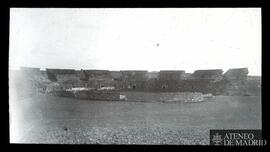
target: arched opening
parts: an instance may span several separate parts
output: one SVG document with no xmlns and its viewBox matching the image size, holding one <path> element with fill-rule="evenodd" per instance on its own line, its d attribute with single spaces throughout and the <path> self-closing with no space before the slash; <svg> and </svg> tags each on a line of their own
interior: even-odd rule
<svg viewBox="0 0 270 152">
<path fill-rule="evenodd" d="M 133 85 L 132 88 L 135 89 L 136 89 L 136 85 Z"/>
</svg>

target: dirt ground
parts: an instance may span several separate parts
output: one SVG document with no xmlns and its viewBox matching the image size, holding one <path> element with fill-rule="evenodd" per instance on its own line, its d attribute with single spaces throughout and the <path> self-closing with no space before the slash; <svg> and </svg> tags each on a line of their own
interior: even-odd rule
<svg viewBox="0 0 270 152">
<path fill-rule="evenodd" d="M 80 100 L 69 98 L 40 95 L 19 100 L 15 98 L 10 98 L 10 142 L 15 143 L 41 143 L 74 144 L 177 144 L 192 145 L 194 144 L 205 145 L 209 144 L 209 129 L 261 129 L 261 97 L 255 96 L 234 97 L 224 96 L 217 96 L 214 101 L 208 101 L 197 103 L 172 103 L 150 102 L 135 102 L 113 101 L 94 101 Z"/>
</svg>

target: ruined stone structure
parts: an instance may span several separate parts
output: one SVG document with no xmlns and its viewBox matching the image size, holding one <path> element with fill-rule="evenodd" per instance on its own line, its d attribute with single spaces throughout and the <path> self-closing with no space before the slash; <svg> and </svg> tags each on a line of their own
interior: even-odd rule
<svg viewBox="0 0 270 152">
<path fill-rule="evenodd" d="M 162 70 L 159 72 L 158 79 L 160 80 L 164 80 L 175 81 L 179 81 L 184 79 L 185 71 L 171 70 Z"/>
<path fill-rule="evenodd" d="M 83 82 L 79 80 L 81 79 L 80 78 L 77 73 L 74 69 L 46 69 L 47 74 L 49 79 L 53 82 L 54 82 L 58 83 L 63 90 L 66 89 L 74 87 L 83 87 L 85 86 Z"/>
<path fill-rule="evenodd" d="M 85 87 L 94 88 L 107 87 L 112 86 L 114 85 L 113 78 L 111 76 L 110 71 L 106 70 L 81 70 L 79 74 L 84 76 L 79 78 L 83 81 L 84 81 L 85 85 Z"/>
<path fill-rule="evenodd" d="M 122 73 L 120 78 L 121 82 L 120 83 L 121 85 L 119 89 L 130 90 L 140 90 L 145 91 L 146 89 L 147 78 L 146 75 L 147 71 L 131 70 L 127 70 L 123 71 L 119 71 Z"/>
<path fill-rule="evenodd" d="M 196 70 L 193 74 L 193 78 L 196 79 L 203 79 L 208 80 L 217 81 L 221 80 L 223 76 L 222 73 L 223 75 L 223 70 L 221 69 L 218 69 L 214 70 Z"/>
<path fill-rule="evenodd" d="M 197 70 L 192 74 L 190 75 L 188 79 L 187 79 L 180 85 L 183 92 L 184 91 L 192 91 L 206 93 L 210 93 L 215 94 L 215 90 L 216 90 L 215 84 L 221 80 L 222 80 L 223 75 L 223 70 L 219 69 L 215 69 L 213 70 Z"/>
<path fill-rule="evenodd" d="M 247 81 L 247 95 L 255 96 L 254 95 L 260 96 L 261 94 L 261 77 L 259 76 L 248 76 Z"/>
<path fill-rule="evenodd" d="M 156 80 L 157 86 L 159 88 L 155 88 L 158 89 L 160 91 L 164 92 L 177 91 L 178 89 L 179 82 L 184 79 L 184 77 L 185 71 L 180 71 L 164 70 L 159 72 L 157 82 Z"/>
<path fill-rule="evenodd" d="M 224 90 L 225 88 L 224 93 L 225 91 L 227 95 L 247 95 L 247 85 L 248 69 L 246 68 L 240 68 L 238 69 L 229 69 L 224 75 L 223 80 L 226 85 L 225 84 Z"/>
<path fill-rule="evenodd" d="M 21 84 L 29 83 L 32 89 L 35 88 L 40 92 L 56 94 L 63 94 L 63 96 L 73 96 L 69 93 L 65 93 L 65 90 L 73 88 L 91 88 L 95 90 L 102 88 L 109 89 L 107 88 L 112 88 L 116 91 L 129 91 L 160 92 L 199 92 L 204 94 L 223 95 L 260 95 L 260 78 L 249 79 L 247 68 L 231 69 L 224 73 L 221 69 L 207 70 L 197 70 L 193 73 L 185 73 L 185 71 L 179 70 L 165 70 L 157 72 L 151 72 L 140 70 L 111 71 L 105 70 L 88 70 L 58 69 L 46 69 L 46 71 L 42 71 L 38 68 L 30 68 L 22 67 L 20 71 L 27 80 L 20 83 Z"/>
</svg>

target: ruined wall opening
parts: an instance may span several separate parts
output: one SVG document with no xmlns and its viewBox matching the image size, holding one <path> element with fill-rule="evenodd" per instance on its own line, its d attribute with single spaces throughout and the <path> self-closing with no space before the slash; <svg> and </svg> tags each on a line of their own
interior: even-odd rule
<svg viewBox="0 0 270 152">
<path fill-rule="evenodd" d="M 47 72 L 48 79 L 53 82 L 56 82 L 57 80 L 56 76 L 54 76 L 56 75 L 50 72 Z"/>
<path fill-rule="evenodd" d="M 166 85 L 162 85 L 162 89 L 166 89 L 168 87 Z"/>
</svg>

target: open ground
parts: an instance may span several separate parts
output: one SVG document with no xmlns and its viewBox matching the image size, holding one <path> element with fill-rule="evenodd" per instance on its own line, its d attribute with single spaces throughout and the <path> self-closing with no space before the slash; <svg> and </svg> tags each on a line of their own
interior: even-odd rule
<svg viewBox="0 0 270 152">
<path fill-rule="evenodd" d="M 172 103 L 150 102 L 135 102 L 113 101 L 94 101 L 43 95 L 39 95 L 28 98 L 18 100 L 15 96 L 10 99 L 10 132 L 11 142 L 28 143 L 42 143 L 65 144 L 178 144 L 191 145 L 195 144 L 204 145 L 209 145 L 209 129 L 261 129 L 261 96 L 216 96 L 215 100 L 196 103 Z"/>
</svg>

